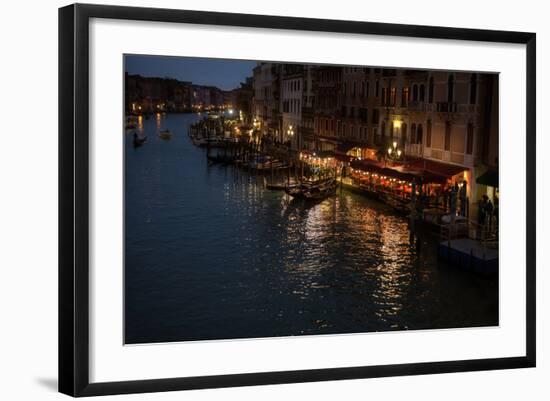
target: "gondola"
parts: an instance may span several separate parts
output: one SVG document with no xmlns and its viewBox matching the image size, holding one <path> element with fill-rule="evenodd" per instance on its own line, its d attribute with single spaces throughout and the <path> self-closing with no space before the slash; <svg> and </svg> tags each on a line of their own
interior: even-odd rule
<svg viewBox="0 0 550 401">
<path fill-rule="evenodd" d="M 236 158 L 234 156 L 222 155 L 214 155 L 216 156 L 211 155 L 207 155 L 207 157 L 208 161 L 214 164 L 218 163 L 223 164 L 229 164 L 234 163 Z"/>
<path fill-rule="evenodd" d="M 139 147 L 143 145 L 147 140 L 147 137 L 140 138 L 136 133 L 133 138 L 133 146 L 135 147 Z"/>
<path fill-rule="evenodd" d="M 159 137 L 162 139 L 170 139 L 172 136 L 172 134 L 170 130 L 168 129 L 164 129 L 159 132 Z"/>
<path fill-rule="evenodd" d="M 321 200 L 336 193 L 336 180 L 331 178 L 329 179 L 322 180 L 315 182 L 305 182 L 294 185 L 290 185 L 285 188 L 286 193 L 296 199 L 312 200 Z"/>
</svg>

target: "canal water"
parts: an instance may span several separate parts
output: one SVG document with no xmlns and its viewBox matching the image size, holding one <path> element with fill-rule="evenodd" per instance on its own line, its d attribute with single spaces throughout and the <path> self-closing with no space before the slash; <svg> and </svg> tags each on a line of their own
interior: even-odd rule
<svg viewBox="0 0 550 401">
<path fill-rule="evenodd" d="M 437 262 L 435 239 L 428 235 L 411 236 L 405 219 L 396 215 L 386 206 L 346 190 L 313 206 L 294 201 L 282 192 L 263 189 L 263 179 L 233 167 L 207 164 L 205 150 L 193 146 L 187 134 L 188 126 L 201 117 L 195 114 L 170 114 L 141 120 L 137 130 L 149 140 L 141 147 L 133 148 L 131 133 L 126 133 L 125 148 L 125 343 L 140 343 L 281 336 L 468 327 L 498 325 L 498 280 L 475 275 Z M 170 140 L 159 139 L 157 131 L 168 127 L 174 135 Z"/>
</svg>

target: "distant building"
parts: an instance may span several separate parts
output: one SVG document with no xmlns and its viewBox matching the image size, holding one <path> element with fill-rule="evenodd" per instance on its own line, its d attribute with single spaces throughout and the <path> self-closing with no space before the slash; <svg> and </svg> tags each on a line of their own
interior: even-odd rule
<svg viewBox="0 0 550 401">
<path fill-rule="evenodd" d="M 139 75 L 131 75 L 126 73 L 125 78 L 125 105 L 127 113 L 178 112 L 182 112 L 215 108 L 220 108 L 229 103 L 228 98 L 228 92 L 222 90 L 213 86 L 196 85 L 186 81 L 181 81 L 169 78 L 143 77 Z"/>
<path fill-rule="evenodd" d="M 304 81 L 304 66 L 296 64 L 285 64 L 282 69 L 280 83 L 280 90 L 281 94 L 280 101 L 280 108 L 282 115 L 282 136 L 283 142 L 290 142 L 293 149 L 298 149 L 300 145 L 300 138 L 302 134 L 300 125 L 302 120 L 302 116 Z"/>
<path fill-rule="evenodd" d="M 299 125 L 298 149 L 304 149 L 311 148 L 312 139 L 315 135 L 315 113 L 316 91 L 316 86 L 318 71 L 318 67 L 311 65 L 305 65 L 303 72 L 303 85 L 302 96 L 301 121 Z"/>
<path fill-rule="evenodd" d="M 147 113 L 169 111 L 176 111 L 180 112 L 190 109 L 191 83 L 174 79 L 143 77 L 139 75 L 135 75 L 125 74 L 125 104 L 127 113 Z"/>
<path fill-rule="evenodd" d="M 318 150 L 327 150 L 334 149 L 341 140 L 341 135 L 337 133 L 338 122 L 341 115 L 341 108 L 339 104 L 342 76 L 342 68 L 330 66 L 320 66 L 316 68 L 317 76 L 313 89 L 314 95 L 313 111 L 314 117 L 314 129 L 313 134 L 305 137 L 305 144 L 309 149 Z"/>
<path fill-rule="evenodd" d="M 246 81 L 241 83 L 239 88 L 233 89 L 230 94 L 231 104 L 232 108 L 242 116 L 243 122 L 251 123 L 253 119 L 253 79 L 254 78 L 250 77 L 246 79 Z"/>
<path fill-rule="evenodd" d="M 262 63 L 253 69 L 253 87 L 254 91 L 253 102 L 253 110 L 254 118 L 260 122 L 260 130 L 266 135 L 279 141 L 283 140 L 281 133 L 282 131 L 282 116 L 279 103 L 280 97 L 280 73 L 281 65 L 269 63 Z"/>
</svg>

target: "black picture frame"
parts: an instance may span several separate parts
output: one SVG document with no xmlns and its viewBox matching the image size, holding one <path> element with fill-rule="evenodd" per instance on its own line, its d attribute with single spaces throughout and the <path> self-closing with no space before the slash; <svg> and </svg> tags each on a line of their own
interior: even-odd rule
<svg viewBox="0 0 550 401">
<path fill-rule="evenodd" d="M 288 383 L 351 379 L 534 367 L 536 362 L 536 318 L 535 314 L 536 246 L 536 58 L 536 34 L 531 33 L 333 20 L 162 9 L 79 4 L 59 8 L 59 391 L 72 396 L 86 396 Z M 213 25 L 394 36 L 525 44 L 526 48 L 526 131 L 527 135 L 526 208 L 526 355 L 517 357 L 354 367 L 160 379 L 94 383 L 89 382 L 89 268 L 88 264 L 89 228 L 89 99 L 89 22 L 91 18 L 151 21 Z"/>
</svg>

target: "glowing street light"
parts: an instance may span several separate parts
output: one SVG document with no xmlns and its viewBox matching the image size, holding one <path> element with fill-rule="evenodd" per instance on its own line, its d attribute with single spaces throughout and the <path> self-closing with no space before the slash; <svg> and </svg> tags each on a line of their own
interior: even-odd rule
<svg viewBox="0 0 550 401">
<path fill-rule="evenodd" d="M 402 150 L 397 148 L 397 142 L 393 141 L 392 146 L 388 147 L 387 152 L 387 157 L 390 159 L 397 160 L 401 158 L 402 154 Z"/>
<path fill-rule="evenodd" d="M 287 132 L 288 136 L 292 137 L 294 134 L 294 133 L 292 125 L 289 125 Z"/>
</svg>

